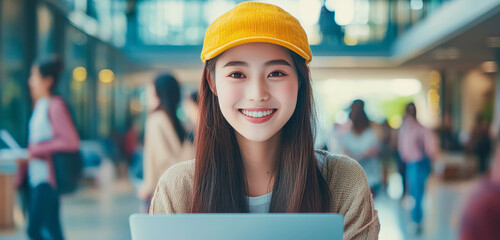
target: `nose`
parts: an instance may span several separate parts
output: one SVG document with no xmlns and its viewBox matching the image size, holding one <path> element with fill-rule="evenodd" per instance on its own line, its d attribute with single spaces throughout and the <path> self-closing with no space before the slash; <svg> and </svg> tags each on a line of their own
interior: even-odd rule
<svg viewBox="0 0 500 240">
<path fill-rule="evenodd" d="M 265 79 L 258 78 L 254 78 L 249 81 L 246 92 L 247 92 L 247 96 L 248 100 L 253 101 L 258 101 L 256 102 L 264 101 L 268 100 L 270 96 L 268 86 Z"/>
</svg>

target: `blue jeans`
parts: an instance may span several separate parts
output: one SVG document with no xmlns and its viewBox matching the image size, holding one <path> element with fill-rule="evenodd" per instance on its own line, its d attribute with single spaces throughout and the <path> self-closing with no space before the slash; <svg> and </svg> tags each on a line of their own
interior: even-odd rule
<svg viewBox="0 0 500 240">
<path fill-rule="evenodd" d="M 412 220 L 416 223 L 421 223 L 423 216 L 422 202 L 425 190 L 426 181 L 429 175 L 430 171 L 430 160 L 427 158 L 425 158 L 416 162 L 408 163 L 406 165 L 406 174 L 409 194 L 414 198 L 415 203 L 414 207 L 411 212 Z"/>
<path fill-rule="evenodd" d="M 59 210 L 60 206 L 58 193 L 47 183 L 42 183 L 34 188 L 30 188 L 29 205 L 28 213 L 29 219 L 27 231 L 30 239 L 44 239 L 42 232 L 43 228 L 50 234 L 50 238 L 56 240 L 62 240 L 63 238 L 59 215 Z"/>
</svg>

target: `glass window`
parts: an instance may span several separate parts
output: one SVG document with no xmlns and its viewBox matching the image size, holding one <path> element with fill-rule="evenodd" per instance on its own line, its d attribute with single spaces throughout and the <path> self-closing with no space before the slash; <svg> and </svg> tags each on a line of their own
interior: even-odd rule
<svg viewBox="0 0 500 240">
<path fill-rule="evenodd" d="M 443 0 L 414 0 L 402 1 L 380 0 L 375 1 L 371 0 L 262 0 L 260 1 L 278 5 L 298 19 L 308 35 L 310 45 L 317 45 L 324 44 L 331 45 L 340 44 L 353 45 L 379 43 L 386 40 L 391 19 L 397 24 L 399 33 L 406 31 L 409 27 L 422 19 L 429 13 L 443 5 Z M 202 45 L 205 28 L 218 17 L 242 1 L 228 0 L 213 0 L 207 1 L 195 0 L 191 1 L 169 0 L 142 0 L 137 3 L 137 30 L 140 41 L 147 45 Z"/>
<path fill-rule="evenodd" d="M 66 79 L 70 80 L 70 95 L 67 99 L 72 108 L 72 112 L 77 129 L 81 138 L 87 140 L 90 136 L 90 131 L 91 127 L 89 121 L 91 113 L 90 110 L 91 103 L 90 98 L 90 84 L 89 86 L 87 59 L 87 36 L 71 25 L 66 25 L 66 37 L 64 54 L 66 74 L 65 73 Z"/>
<path fill-rule="evenodd" d="M 51 10 L 44 3 L 40 3 L 37 7 L 37 11 L 38 45 L 37 50 L 38 48 L 38 56 L 45 56 L 54 53 L 54 44 L 55 39 L 54 32 L 54 16 Z"/>
<path fill-rule="evenodd" d="M 110 49 L 105 45 L 99 42 L 96 47 L 95 63 L 95 67 L 97 75 L 97 107 L 98 115 L 97 119 L 98 135 L 102 137 L 110 136 L 112 127 L 113 99 L 114 86 L 115 78 L 114 73 L 112 69 L 110 69 L 111 65 L 110 60 Z"/>
<path fill-rule="evenodd" d="M 23 14 L 24 5 L 16 0 L 5 0 L 1 2 L 0 22 L 1 24 L 0 55 L 1 60 L 0 79 L 0 103 L 1 107 L 0 128 L 7 129 L 20 144 L 26 146 L 27 142 L 27 121 L 30 111 L 31 102 L 27 84 L 27 80 L 29 73 L 25 67 L 24 60 L 25 52 L 22 44 L 24 36 L 21 30 L 19 32 L 19 26 L 22 26 L 24 22 L 22 18 Z"/>
</svg>

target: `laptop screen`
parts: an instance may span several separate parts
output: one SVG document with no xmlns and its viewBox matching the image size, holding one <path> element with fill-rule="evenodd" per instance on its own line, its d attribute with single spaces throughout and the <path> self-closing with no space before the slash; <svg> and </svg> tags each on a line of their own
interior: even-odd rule
<svg viewBox="0 0 500 240">
<path fill-rule="evenodd" d="M 319 214 L 250 214 L 175 214 L 159 215 L 133 214 L 130 218 L 130 223 L 132 240 L 157 239 L 175 239 L 196 240 L 200 239 L 209 240 L 232 239 L 325 239 L 333 240 L 336 239 L 342 240 L 343 236 L 344 223 L 344 219 L 342 215 L 329 213 Z"/>
</svg>

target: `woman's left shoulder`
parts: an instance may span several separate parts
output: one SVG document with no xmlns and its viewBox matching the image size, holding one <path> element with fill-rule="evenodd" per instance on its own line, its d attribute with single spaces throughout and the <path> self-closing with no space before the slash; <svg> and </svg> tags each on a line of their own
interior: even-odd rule
<svg viewBox="0 0 500 240">
<path fill-rule="evenodd" d="M 377 212 L 374 207 L 373 201 L 365 173 L 363 169 L 358 162 L 346 156 L 333 154 L 323 151 L 317 150 L 315 154 L 318 161 L 318 165 L 330 189 L 332 203 L 330 208 L 331 212 L 338 213 L 344 216 L 345 226 L 344 235 L 344 239 L 378 239 L 378 235 L 380 227 Z"/>
<path fill-rule="evenodd" d="M 324 177 L 327 182 L 331 182 L 336 179 L 344 179 L 348 178 L 349 180 L 360 181 L 365 180 L 366 182 L 366 177 L 363 169 L 359 163 L 353 159 L 347 156 L 343 155 L 333 154 L 323 150 L 315 150 L 315 156 L 318 162 L 318 166 Z"/>
</svg>

